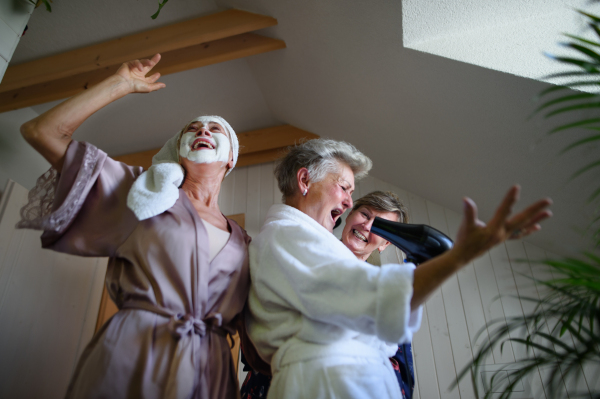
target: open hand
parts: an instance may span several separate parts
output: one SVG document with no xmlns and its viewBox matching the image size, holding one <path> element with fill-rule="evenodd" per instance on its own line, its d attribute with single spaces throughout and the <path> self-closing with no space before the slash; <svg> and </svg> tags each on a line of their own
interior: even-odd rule
<svg viewBox="0 0 600 399">
<path fill-rule="evenodd" d="M 146 93 L 158 90 L 165 87 L 164 83 L 156 82 L 161 77 L 160 73 L 156 73 L 150 76 L 146 76 L 159 61 L 161 58 L 160 54 L 156 54 L 150 59 L 135 60 L 124 63 L 117 71 L 116 75 L 124 79 L 130 87 L 131 92 L 140 93 Z"/>
<path fill-rule="evenodd" d="M 512 209 L 519 197 L 520 187 L 516 185 L 509 190 L 492 218 L 487 225 L 477 218 L 477 206 L 470 198 L 464 198 L 464 213 L 462 222 L 458 232 L 454 247 L 455 253 L 461 260 L 468 262 L 481 255 L 486 251 L 499 244 L 509 239 L 518 239 L 529 235 L 541 229 L 539 222 L 551 216 L 552 212 L 548 208 L 553 202 L 549 199 L 543 199 L 534 203 L 521 212 L 511 217 Z"/>
</svg>

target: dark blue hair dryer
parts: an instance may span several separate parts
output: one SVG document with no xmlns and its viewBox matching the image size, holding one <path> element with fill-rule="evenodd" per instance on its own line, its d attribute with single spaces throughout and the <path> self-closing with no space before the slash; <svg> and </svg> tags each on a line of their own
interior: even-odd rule
<svg viewBox="0 0 600 399">
<path fill-rule="evenodd" d="M 438 230 L 426 225 L 407 224 L 392 221 L 378 217 L 375 217 L 371 228 L 371 232 L 385 239 L 403 251 L 407 256 L 406 261 L 411 262 L 417 265 L 437 256 L 453 247 L 453 241 L 443 233 Z"/>
</svg>

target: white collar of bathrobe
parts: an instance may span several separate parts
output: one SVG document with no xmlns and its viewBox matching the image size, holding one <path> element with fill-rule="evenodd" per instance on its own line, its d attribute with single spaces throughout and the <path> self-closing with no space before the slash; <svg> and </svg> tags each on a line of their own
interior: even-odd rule
<svg viewBox="0 0 600 399">
<path fill-rule="evenodd" d="M 332 246 L 331 249 L 336 251 L 336 253 L 347 255 L 349 259 L 357 259 L 355 255 L 331 232 L 308 215 L 294 207 L 284 204 L 274 204 L 268 211 L 263 229 L 267 227 L 270 222 L 276 223 L 280 221 L 284 224 L 286 220 L 292 220 L 298 222 L 301 226 L 314 229 L 318 234 L 323 235 L 326 239 L 331 240 L 326 244 Z"/>
</svg>

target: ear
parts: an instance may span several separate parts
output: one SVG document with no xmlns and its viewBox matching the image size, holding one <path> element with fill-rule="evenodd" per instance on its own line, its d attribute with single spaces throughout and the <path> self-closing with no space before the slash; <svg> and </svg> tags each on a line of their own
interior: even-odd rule
<svg viewBox="0 0 600 399">
<path fill-rule="evenodd" d="M 300 194 L 301 193 L 308 189 L 309 183 L 309 176 L 308 169 L 306 168 L 300 168 L 297 172 L 297 183 L 299 190 Z"/>
<path fill-rule="evenodd" d="M 387 240 L 385 243 L 378 247 L 378 249 L 379 253 L 383 252 L 390 244 L 389 240 L 388 242 Z"/>
<path fill-rule="evenodd" d="M 229 170 L 233 168 L 233 150 L 230 150 L 230 153 L 229 160 L 226 165 L 227 170 Z"/>
</svg>

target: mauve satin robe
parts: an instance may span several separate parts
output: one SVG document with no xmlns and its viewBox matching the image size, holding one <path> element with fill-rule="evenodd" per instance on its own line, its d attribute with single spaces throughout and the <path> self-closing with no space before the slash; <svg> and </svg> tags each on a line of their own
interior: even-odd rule
<svg viewBox="0 0 600 399">
<path fill-rule="evenodd" d="M 54 217 L 58 227 L 55 231 L 46 230 L 42 236 L 43 247 L 76 255 L 110 257 L 106 280 L 108 291 L 120 310 L 97 333 L 84 351 L 73 376 L 66 397 L 75 398 L 237 398 L 239 394 L 226 332 L 233 331 L 232 319 L 242 311 L 249 290 L 248 251 L 249 236 L 234 222 L 229 220 L 231 235 L 226 245 L 212 261 L 208 262 L 209 250 L 207 233 L 194 207 L 181 189 L 175 205 L 164 213 L 140 222 L 126 206 L 126 197 L 133 182 L 143 170 L 113 160 L 90 144 L 73 142 L 69 147 L 57 187 L 50 217 Z"/>
</svg>

